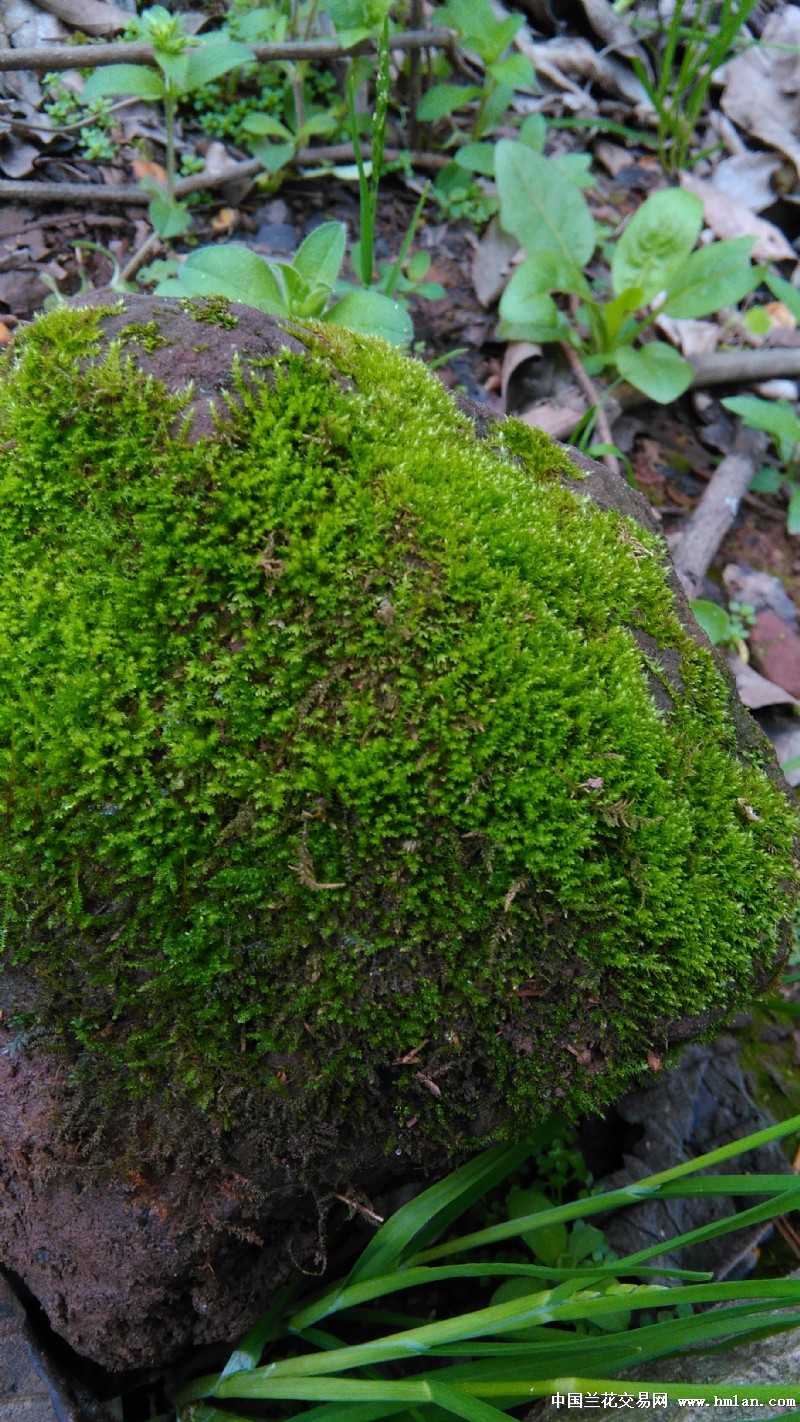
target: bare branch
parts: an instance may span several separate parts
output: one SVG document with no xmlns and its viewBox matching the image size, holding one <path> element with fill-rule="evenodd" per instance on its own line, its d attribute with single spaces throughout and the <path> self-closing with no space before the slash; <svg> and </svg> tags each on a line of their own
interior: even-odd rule
<svg viewBox="0 0 800 1422">
<path fill-rule="evenodd" d="M 33 48 L 0 48 L 0 71 L 25 70 L 40 72 L 73 69 L 86 69 L 121 63 L 156 64 L 153 47 L 143 43 L 111 42 L 103 45 L 46 45 Z M 345 48 L 336 40 L 315 39 L 306 41 L 294 41 L 281 44 L 252 46 L 254 58 L 261 62 L 283 59 L 304 60 L 329 60 L 354 55 L 375 53 L 377 46 L 375 40 L 367 39 Z M 404 32 L 390 37 L 390 48 L 394 51 L 411 51 L 427 48 L 448 48 L 453 45 L 454 33 L 442 27 Z"/>
</svg>

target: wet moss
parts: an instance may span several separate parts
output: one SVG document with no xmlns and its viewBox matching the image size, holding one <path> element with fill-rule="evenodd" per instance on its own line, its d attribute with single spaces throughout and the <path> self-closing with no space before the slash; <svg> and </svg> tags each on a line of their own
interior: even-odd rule
<svg viewBox="0 0 800 1422">
<path fill-rule="evenodd" d="M 708 1025 L 747 1000 L 780 959 L 795 892 L 795 813 L 761 767 L 762 750 L 738 739 L 725 678 L 678 620 L 658 537 L 582 496 L 580 472 L 545 438 L 510 421 L 483 443 L 433 376 L 380 343 L 323 327 L 306 333 L 309 353 L 285 352 L 239 382 L 212 435 L 193 441 L 182 414 L 190 398 L 145 376 L 119 342 L 103 343 L 99 310 L 55 311 L 28 328 L 0 366 L 0 417 L 8 443 L 0 453 L 0 767 L 6 811 L 0 853 L 5 957 L 37 980 L 41 1021 L 71 1041 L 84 1069 L 123 1091 L 180 1093 L 230 1121 L 243 1102 L 299 1120 L 320 1104 L 392 1134 L 512 1131 L 557 1107 L 574 1113 L 613 1098 L 687 1017 Z M 659 696 L 656 643 L 680 669 Z"/>
<path fill-rule="evenodd" d="M 183 311 L 196 321 L 231 329 L 237 328 L 238 318 L 231 308 L 232 303 L 222 297 L 211 295 L 206 297 L 182 298 L 180 304 Z"/>
</svg>

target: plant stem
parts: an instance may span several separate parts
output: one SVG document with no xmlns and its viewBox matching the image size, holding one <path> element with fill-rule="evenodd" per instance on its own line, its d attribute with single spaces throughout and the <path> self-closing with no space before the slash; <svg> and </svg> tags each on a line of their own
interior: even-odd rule
<svg viewBox="0 0 800 1422">
<path fill-rule="evenodd" d="M 175 142 L 175 123 L 177 104 L 176 98 L 168 93 L 165 97 L 166 163 L 166 182 L 167 194 L 170 202 L 175 202 L 176 163 Z"/>
</svg>

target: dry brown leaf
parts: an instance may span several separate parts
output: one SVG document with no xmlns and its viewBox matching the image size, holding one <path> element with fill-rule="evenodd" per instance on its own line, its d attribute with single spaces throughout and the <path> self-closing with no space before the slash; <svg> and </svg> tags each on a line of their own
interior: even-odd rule
<svg viewBox="0 0 800 1422">
<path fill-rule="evenodd" d="M 738 692 L 743 704 L 751 710 L 760 709 L 768 706 L 785 704 L 798 707 L 800 704 L 784 689 L 761 675 L 737 656 L 732 655 L 727 658 L 734 675 Z"/>
<path fill-rule="evenodd" d="M 551 401 L 544 401 L 529 407 L 515 416 L 531 427 L 541 429 L 556 440 L 566 439 L 573 431 L 585 414 L 588 407 L 576 390 L 571 397 L 574 403 L 570 404 Z"/>
<path fill-rule="evenodd" d="M 717 349 L 723 333 L 721 328 L 717 323 L 689 318 L 672 318 L 664 316 L 657 316 L 655 324 L 673 345 L 677 346 L 686 358 L 691 359 L 696 356 L 708 354 Z"/>
<path fill-rule="evenodd" d="M 608 51 L 620 53 L 629 57 L 634 54 L 645 63 L 646 58 L 629 23 L 622 14 L 618 14 L 609 0 L 580 0 L 585 15 L 596 34 L 603 40 Z"/>
<path fill-rule="evenodd" d="M 742 203 L 710 182 L 700 179 L 689 173 L 682 173 L 680 179 L 682 188 L 698 196 L 703 203 L 705 222 L 717 238 L 724 239 L 752 236 L 756 238 L 751 255 L 754 260 L 769 262 L 795 259 L 795 253 L 782 232 L 773 224 L 758 216 Z"/>
<path fill-rule="evenodd" d="M 614 179 L 626 168 L 630 168 L 634 160 L 629 150 L 611 142 L 605 139 L 598 139 L 594 146 L 594 156 L 606 169 Z"/>
<path fill-rule="evenodd" d="M 489 307 L 498 299 L 505 286 L 510 265 L 518 250 L 518 241 L 500 227 L 498 219 L 493 217 L 475 247 L 471 272 L 473 287 L 478 300 L 485 307 Z"/>
<path fill-rule="evenodd" d="M 2 321 L 0 321 L 0 344 L 6 344 L 11 338 L 11 329 Z"/>
<path fill-rule="evenodd" d="M 721 100 L 722 109 L 740 128 L 769 147 L 787 155 L 800 173 L 800 58 L 800 10 L 793 6 L 786 6 L 769 17 L 763 31 L 760 44 L 748 48 L 727 64 L 725 86 Z"/>
<path fill-rule="evenodd" d="M 210 225 L 212 230 L 216 234 L 220 234 L 230 232 L 236 223 L 237 217 L 237 212 L 233 209 L 229 207 L 223 207 L 212 217 Z"/>
<path fill-rule="evenodd" d="M 36 0 L 39 8 L 89 35 L 100 36 L 116 33 L 124 29 L 131 19 L 130 14 L 103 0 Z"/>
<path fill-rule="evenodd" d="M 166 184 L 167 176 L 165 168 L 154 160 L 134 159 L 131 166 L 134 175 L 139 182 L 144 178 L 151 178 L 161 184 Z"/>
<path fill-rule="evenodd" d="M 792 312 L 781 301 L 773 301 L 765 304 L 763 308 L 768 315 L 773 329 L 778 328 L 792 330 L 796 328 L 797 322 Z"/>
<path fill-rule="evenodd" d="M 535 70 L 564 91 L 581 93 L 586 112 L 597 112 L 597 104 L 576 87 L 573 76 L 585 82 L 591 82 L 607 93 L 633 104 L 642 112 L 649 112 L 652 107 L 643 87 L 626 64 L 599 53 L 589 41 L 582 38 L 558 37 L 542 43 L 531 43 L 518 35 L 514 45 L 531 60 Z"/>
<path fill-rule="evenodd" d="M 712 180 L 714 187 L 740 202 L 752 212 L 757 213 L 773 204 L 776 199 L 776 192 L 771 180 L 781 167 L 781 159 L 774 154 L 746 150 L 724 159 L 714 167 Z"/>
<path fill-rule="evenodd" d="M 527 360 L 539 358 L 541 354 L 541 346 L 531 342 L 513 341 L 508 343 L 504 352 L 500 375 L 500 384 L 502 407 L 503 413 L 507 413 L 507 394 L 512 375 Z"/>
<path fill-rule="evenodd" d="M 32 171 L 35 162 L 39 155 L 39 149 L 31 144 L 17 137 L 13 134 L 8 134 L 0 138 L 0 169 L 8 178 L 15 179 L 21 178 Z"/>
</svg>

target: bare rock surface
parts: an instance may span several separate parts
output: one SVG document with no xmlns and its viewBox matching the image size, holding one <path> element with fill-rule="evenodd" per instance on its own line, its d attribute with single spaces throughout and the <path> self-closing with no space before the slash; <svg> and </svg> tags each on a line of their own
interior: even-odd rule
<svg viewBox="0 0 800 1422">
<path fill-rule="evenodd" d="M 37 1363 L 28 1333 L 25 1311 L 4 1278 L 0 1275 L 0 1419 L 4 1422 L 73 1422 L 58 1411 L 58 1402 L 54 1402 L 51 1388 Z"/>
</svg>

